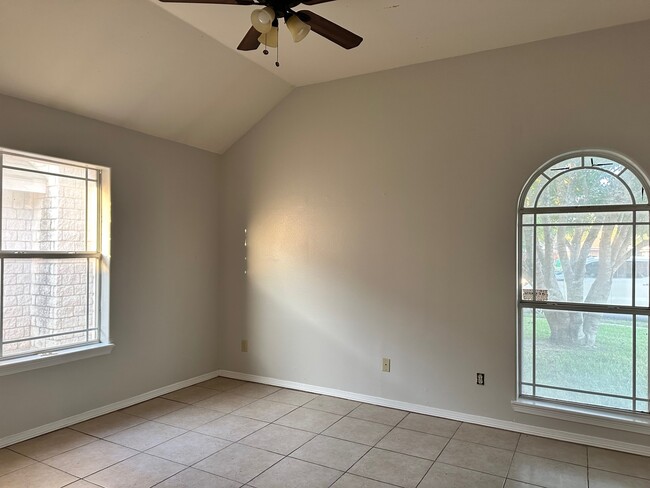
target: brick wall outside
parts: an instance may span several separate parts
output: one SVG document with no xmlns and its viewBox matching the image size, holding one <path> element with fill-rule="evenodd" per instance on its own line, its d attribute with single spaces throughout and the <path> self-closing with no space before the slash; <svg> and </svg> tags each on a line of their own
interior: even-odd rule
<svg viewBox="0 0 650 488">
<path fill-rule="evenodd" d="M 3 340 L 7 341 L 70 331 L 86 327 L 87 315 L 86 310 L 87 290 L 91 289 L 91 299 L 94 299 L 94 275 L 88 285 L 87 259 L 16 259 L 6 258 L 4 264 Z M 22 191 L 20 181 L 5 186 L 2 199 L 3 211 L 2 217 L 3 249 L 22 251 L 85 251 L 85 232 L 86 190 L 84 181 L 45 175 L 32 175 L 25 173 L 31 180 Z M 86 341 L 86 332 L 72 335 L 4 345 L 3 355 L 19 354 L 30 350 L 62 346 Z"/>
</svg>

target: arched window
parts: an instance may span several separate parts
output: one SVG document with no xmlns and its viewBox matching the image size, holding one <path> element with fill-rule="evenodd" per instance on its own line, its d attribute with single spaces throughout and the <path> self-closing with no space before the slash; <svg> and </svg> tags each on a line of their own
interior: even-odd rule
<svg viewBox="0 0 650 488">
<path fill-rule="evenodd" d="M 561 156 L 547 163 L 534 174 L 524 188 L 519 203 L 518 222 L 519 280 L 518 291 L 519 397 L 647 413 L 649 408 L 648 347 L 648 318 L 650 311 L 649 260 L 650 256 L 650 206 L 648 202 L 648 181 L 632 162 L 621 156 L 601 151 L 582 151 Z"/>
</svg>

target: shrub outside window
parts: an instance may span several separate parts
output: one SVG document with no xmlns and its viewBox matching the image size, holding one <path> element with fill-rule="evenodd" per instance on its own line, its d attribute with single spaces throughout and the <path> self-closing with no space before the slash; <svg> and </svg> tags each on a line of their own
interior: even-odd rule
<svg viewBox="0 0 650 488">
<path fill-rule="evenodd" d="M 648 345 L 650 230 L 650 211 L 647 179 L 630 160 L 606 151 L 580 151 L 555 158 L 535 173 L 522 192 L 518 214 L 519 261 L 518 304 L 518 397 L 524 398 L 631 412 L 645 413 L 649 412 Z"/>
<path fill-rule="evenodd" d="M 52 355 L 64 350 L 108 342 L 108 236 L 109 214 L 108 199 L 109 177 L 107 168 L 8 150 L 0 148 L 2 206 L 0 212 L 1 227 L 0 238 L 0 366 L 13 361 Z"/>
</svg>

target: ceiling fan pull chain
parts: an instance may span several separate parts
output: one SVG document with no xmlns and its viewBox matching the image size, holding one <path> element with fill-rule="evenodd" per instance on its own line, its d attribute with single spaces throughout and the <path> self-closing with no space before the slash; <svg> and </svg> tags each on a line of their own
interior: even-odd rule
<svg viewBox="0 0 650 488">
<path fill-rule="evenodd" d="M 265 48 L 263 52 L 264 55 L 268 55 L 269 53 L 267 43 L 267 34 L 264 34 L 264 42 Z"/>
<path fill-rule="evenodd" d="M 276 49 L 276 61 L 275 63 L 276 67 L 280 67 L 279 58 L 279 43 L 280 45 L 279 39 L 279 35 L 278 37 L 278 41 Z"/>
</svg>

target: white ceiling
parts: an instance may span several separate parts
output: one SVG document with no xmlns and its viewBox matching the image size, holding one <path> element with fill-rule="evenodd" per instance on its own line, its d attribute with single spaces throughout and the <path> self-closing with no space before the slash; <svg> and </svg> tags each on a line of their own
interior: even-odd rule
<svg viewBox="0 0 650 488">
<path fill-rule="evenodd" d="M 86 116 L 149 134 L 216 152 L 222 153 L 292 90 L 289 84 L 145 0 L 0 0 L 0 93 Z"/>
<path fill-rule="evenodd" d="M 301 44 L 293 44 L 286 29 L 281 29 L 281 68 L 274 67 L 274 56 L 264 57 L 260 51 L 244 53 L 234 50 L 250 25 L 251 6 L 188 4 L 163 4 L 155 0 L 0 0 L 0 93 L 20 98 L 222 154 L 297 86 L 320 82 L 619 24 L 650 19 L 650 0 L 339 0 L 308 8 L 365 37 L 360 47 L 348 52 L 312 32 Z"/>
<path fill-rule="evenodd" d="M 642 20 L 650 19 L 650 0 L 338 0 L 318 5 L 297 7 L 311 10 L 364 37 L 364 41 L 358 48 L 347 51 L 312 33 L 299 44 L 294 44 L 285 26 L 280 25 L 280 68 L 275 68 L 275 50 L 268 58 L 262 55 L 261 50 L 241 54 L 293 85 L 299 86 L 513 45 Z M 161 3 L 157 0 L 150 0 L 234 50 L 250 26 L 250 14 L 255 6 Z"/>
</svg>

